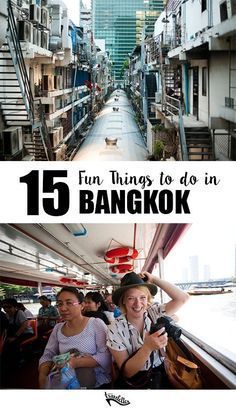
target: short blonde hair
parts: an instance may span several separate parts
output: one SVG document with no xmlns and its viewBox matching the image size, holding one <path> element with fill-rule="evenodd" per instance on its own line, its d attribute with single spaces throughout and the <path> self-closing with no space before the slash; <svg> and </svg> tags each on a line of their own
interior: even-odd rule
<svg viewBox="0 0 236 410">
<path fill-rule="evenodd" d="M 153 298 L 148 288 L 148 287 L 140 285 L 138 286 L 133 286 L 132 288 L 141 290 L 142 291 L 146 294 L 147 298 L 148 307 L 149 306 L 152 304 Z M 122 313 L 125 314 L 127 313 L 126 307 L 124 303 L 124 298 L 126 294 L 129 289 L 127 289 L 122 295 L 119 302 L 119 306 Z"/>
</svg>

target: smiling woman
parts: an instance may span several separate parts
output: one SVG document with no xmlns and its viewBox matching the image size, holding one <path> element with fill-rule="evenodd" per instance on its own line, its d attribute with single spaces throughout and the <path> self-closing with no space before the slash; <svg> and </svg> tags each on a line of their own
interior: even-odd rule
<svg viewBox="0 0 236 410">
<path fill-rule="evenodd" d="M 167 346 L 168 338 L 164 327 L 151 334 L 150 330 L 153 323 L 164 313 L 168 315 L 173 315 L 188 299 L 188 295 L 173 285 L 146 272 L 137 275 L 133 272 L 127 274 L 122 278 L 120 288 L 116 289 L 113 295 L 113 302 L 118 305 L 124 313 L 121 317 L 119 317 L 108 327 L 109 331 L 108 336 L 108 345 L 115 361 L 122 373 L 123 379 L 118 381 L 117 388 L 129 388 L 132 377 L 140 378 L 144 376 L 150 378 L 146 381 L 145 388 L 157 389 L 169 387 L 163 364 L 164 358 L 163 349 Z M 171 299 L 168 303 L 160 305 L 152 304 L 152 296 L 155 296 L 157 292 L 157 286 L 167 293 Z M 129 383 L 124 380 L 129 379 Z"/>
</svg>

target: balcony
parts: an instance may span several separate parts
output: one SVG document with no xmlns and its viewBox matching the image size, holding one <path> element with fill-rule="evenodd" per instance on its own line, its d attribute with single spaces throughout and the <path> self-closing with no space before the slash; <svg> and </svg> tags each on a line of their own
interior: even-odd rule
<svg viewBox="0 0 236 410">
<path fill-rule="evenodd" d="M 53 57 L 53 52 L 45 48 L 39 46 L 27 41 L 21 41 L 21 47 L 24 59 L 44 58 L 49 58 L 48 63 L 51 62 L 51 58 Z"/>
<path fill-rule="evenodd" d="M 218 24 L 212 28 L 212 34 L 213 36 L 216 35 L 220 37 L 223 36 L 234 36 L 236 33 L 236 15 L 235 15 L 230 18 Z"/>
</svg>

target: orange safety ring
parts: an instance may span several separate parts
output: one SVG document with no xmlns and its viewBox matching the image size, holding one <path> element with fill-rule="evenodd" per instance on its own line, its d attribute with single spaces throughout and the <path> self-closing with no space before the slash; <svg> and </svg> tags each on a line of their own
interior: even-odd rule
<svg viewBox="0 0 236 410">
<path fill-rule="evenodd" d="M 65 277 L 63 277 L 59 279 L 61 283 L 66 284 L 71 284 L 72 283 L 72 279 Z"/>
<path fill-rule="evenodd" d="M 73 283 L 77 286 L 83 286 L 87 284 L 86 282 L 81 281 L 77 280 L 73 280 Z"/>
<path fill-rule="evenodd" d="M 76 280 L 78 279 L 74 279 L 66 277 L 63 277 L 58 280 L 65 285 L 76 286 L 82 286 L 87 285 L 87 282 Z"/>
<path fill-rule="evenodd" d="M 110 270 L 114 273 L 121 274 L 125 273 L 130 272 L 133 270 L 133 265 L 129 264 L 124 264 L 120 265 L 115 265 L 111 267 L 110 266 Z"/>
<path fill-rule="evenodd" d="M 107 263 L 114 264 L 124 263 L 129 261 L 132 259 L 136 259 L 138 255 L 138 251 L 136 249 L 127 247 L 123 247 L 121 248 L 117 248 L 107 251 L 104 258 Z"/>
</svg>

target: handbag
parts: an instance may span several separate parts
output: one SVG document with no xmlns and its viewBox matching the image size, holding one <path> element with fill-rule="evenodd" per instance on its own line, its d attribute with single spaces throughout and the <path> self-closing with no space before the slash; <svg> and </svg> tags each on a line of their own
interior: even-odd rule
<svg viewBox="0 0 236 410">
<path fill-rule="evenodd" d="M 126 361 L 125 361 L 122 366 L 117 380 L 116 379 L 115 386 L 116 388 L 127 389 L 148 389 L 152 380 L 152 369 L 151 366 L 148 370 L 144 371 L 140 371 L 138 372 L 133 376 L 129 378 L 125 377 L 123 374 L 124 364 L 125 366 Z"/>
<path fill-rule="evenodd" d="M 170 383 L 173 388 L 182 389 L 202 389 L 204 386 L 203 378 L 201 377 L 200 370 L 198 366 L 194 361 L 193 357 L 191 353 L 187 347 L 181 339 L 175 341 L 169 337 L 167 348 L 166 346 L 166 356 L 164 362 L 165 370 Z"/>
<path fill-rule="evenodd" d="M 152 352 L 150 356 L 151 364 L 148 370 L 139 371 L 133 376 L 129 378 L 124 375 L 124 368 L 127 361 L 136 354 L 138 350 L 133 353 L 130 357 L 125 360 L 121 367 L 119 371 L 118 376 L 114 383 L 114 388 L 125 389 L 155 389 L 162 388 L 163 378 L 163 373 L 165 373 L 164 369 L 161 365 L 154 369 L 153 367 L 154 356 Z"/>
</svg>

